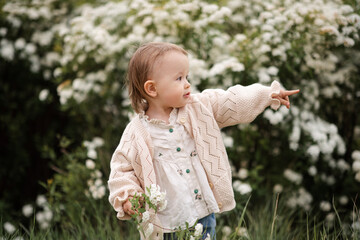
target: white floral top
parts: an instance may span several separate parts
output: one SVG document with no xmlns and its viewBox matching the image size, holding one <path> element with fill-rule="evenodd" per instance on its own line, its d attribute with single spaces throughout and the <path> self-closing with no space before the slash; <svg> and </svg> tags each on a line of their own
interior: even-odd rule
<svg viewBox="0 0 360 240">
<path fill-rule="evenodd" d="M 143 113 L 140 115 L 141 121 L 150 134 L 154 145 L 154 166 L 157 183 L 160 187 L 162 191 L 166 191 L 167 206 L 165 210 L 157 213 L 165 232 L 171 232 L 174 228 L 185 227 L 185 222 L 188 222 L 191 226 L 199 219 L 213 213 L 219 212 L 219 208 L 209 184 L 203 167 L 197 155 L 194 141 L 185 129 L 183 125 L 176 123 L 178 109 L 173 109 L 170 116 L 168 124 L 161 120 L 154 119 L 148 120 L 148 116 Z"/>
</svg>

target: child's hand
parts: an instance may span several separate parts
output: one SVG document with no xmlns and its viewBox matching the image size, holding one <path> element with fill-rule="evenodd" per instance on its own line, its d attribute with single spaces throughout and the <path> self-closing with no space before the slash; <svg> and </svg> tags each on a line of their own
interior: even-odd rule
<svg viewBox="0 0 360 240">
<path fill-rule="evenodd" d="M 132 205 L 130 201 L 129 200 L 128 198 L 125 203 L 123 205 L 123 209 L 126 214 L 131 215 L 135 214 L 135 212 L 136 211 L 132 210 Z"/>
<path fill-rule="evenodd" d="M 133 207 L 131 201 L 130 203 L 130 199 L 129 197 L 126 201 L 126 202 L 123 203 L 123 209 L 126 214 L 130 215 L 130 216 L 135 214 L 139 212 L 137 210 L 136 208 L 135 210 L 131 208 Z M 139 203 L 140 209 L 142 206 L 142 201 L 140 201 Z M 141 216 L 141 213 L 140 214 Z"/>
<path fill-rule="evenodd" d="M 300 92 L 299 88 L 298 90 L 289 90 L 291 91 L 283 90 L 281 89 L 278 95 L 277 93 L 272 94 L 272 97 L 278 99 L 282 105 L 285 105 L 289 110 L 290 106 L 290 104 L 289 97 L 287 97 Z"/>
</svg>

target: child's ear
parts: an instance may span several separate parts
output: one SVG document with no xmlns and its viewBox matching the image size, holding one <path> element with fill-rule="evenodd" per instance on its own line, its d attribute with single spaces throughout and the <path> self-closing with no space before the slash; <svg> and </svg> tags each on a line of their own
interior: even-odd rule
<svg viewBox="0 0 360 240">
<path fill-rule="evenodd" d="M 157 93 L 155 83 L 153 80 L 147 80 L 144 84 L 144 89 L 147 94 L 151 97 L 156 97 L 157 95 Z"/>
</svg>

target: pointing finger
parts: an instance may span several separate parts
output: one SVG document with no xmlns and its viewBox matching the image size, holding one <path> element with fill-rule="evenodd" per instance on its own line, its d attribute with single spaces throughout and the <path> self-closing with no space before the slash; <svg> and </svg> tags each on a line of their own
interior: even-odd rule
<svg viewBox="0 0 360 240">
<path fill-rule="evenodd" d="M 301 91 L 298 89 L 296 90 L 294 90 L 284 91 L 284 95 L 286 96 L 290 96 L 298 93 Z"/>
</svg>

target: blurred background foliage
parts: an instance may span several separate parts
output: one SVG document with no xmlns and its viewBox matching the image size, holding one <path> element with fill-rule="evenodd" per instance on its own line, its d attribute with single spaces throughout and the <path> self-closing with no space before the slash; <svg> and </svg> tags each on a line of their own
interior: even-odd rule
<svg viewBox="0 0 360 240">
<path fill-rule="evenodd" d="M 291 111 L 282 108 L 277 112 L 268 109 L 251 124 L 230 127 L 223 130 L 224 139 L 233 168 L 234 189 L 239 202 L 236 212 L 240 211 L 247 197 L 252 194 L 250 205 L 256 206 L 271 201 L 272 193 L 281 193 L 281 199 L 291 211 L 314 212 L 331 225 L 335 218 L 334 203 L 342 219 L 353 229 L 360 228 L 360 217 L 353 215 L 353 209 L 358 203 L 360 175 L 360 121 L 359 117 L 360 93 L 360 49 L 359 40 L 360 18 L 360 4 L 358 0 L 342 1 L 338 0 L 296 1 L 290 0 L 246 1 L 113 1 L 29 0 L 25 1 L 0 1 L 0 129 L 0 209 L 2 221 L 25 226 L 29 225 L 29 215 L 36 219 L 36 228 L 47 229 L 51 226 L 66 228 L 76 232 L 73 224 L 81 222 L 85 215 L 90 222 L 99 224 L 102 217 L 111 225 L 115 215 L 107 201 L 107 181 L 111 155 L 119 142 L 122 132 L 132 115 L 124 84 L 127 63 L 132 53 L 139 44 L 150 41 L 169 41 L 180 45 L 190 52 L 190 76 L 194 92 L 216 87 L 224 89 L 235 84 L 247 85 L 258 82 L 267 85 L 276 79 L 289 89 L 301 89 L 301 94 L 292 98 Z M 218 219 L 222 225 L 231 225 L 232 212 Z"/>
</svg>

